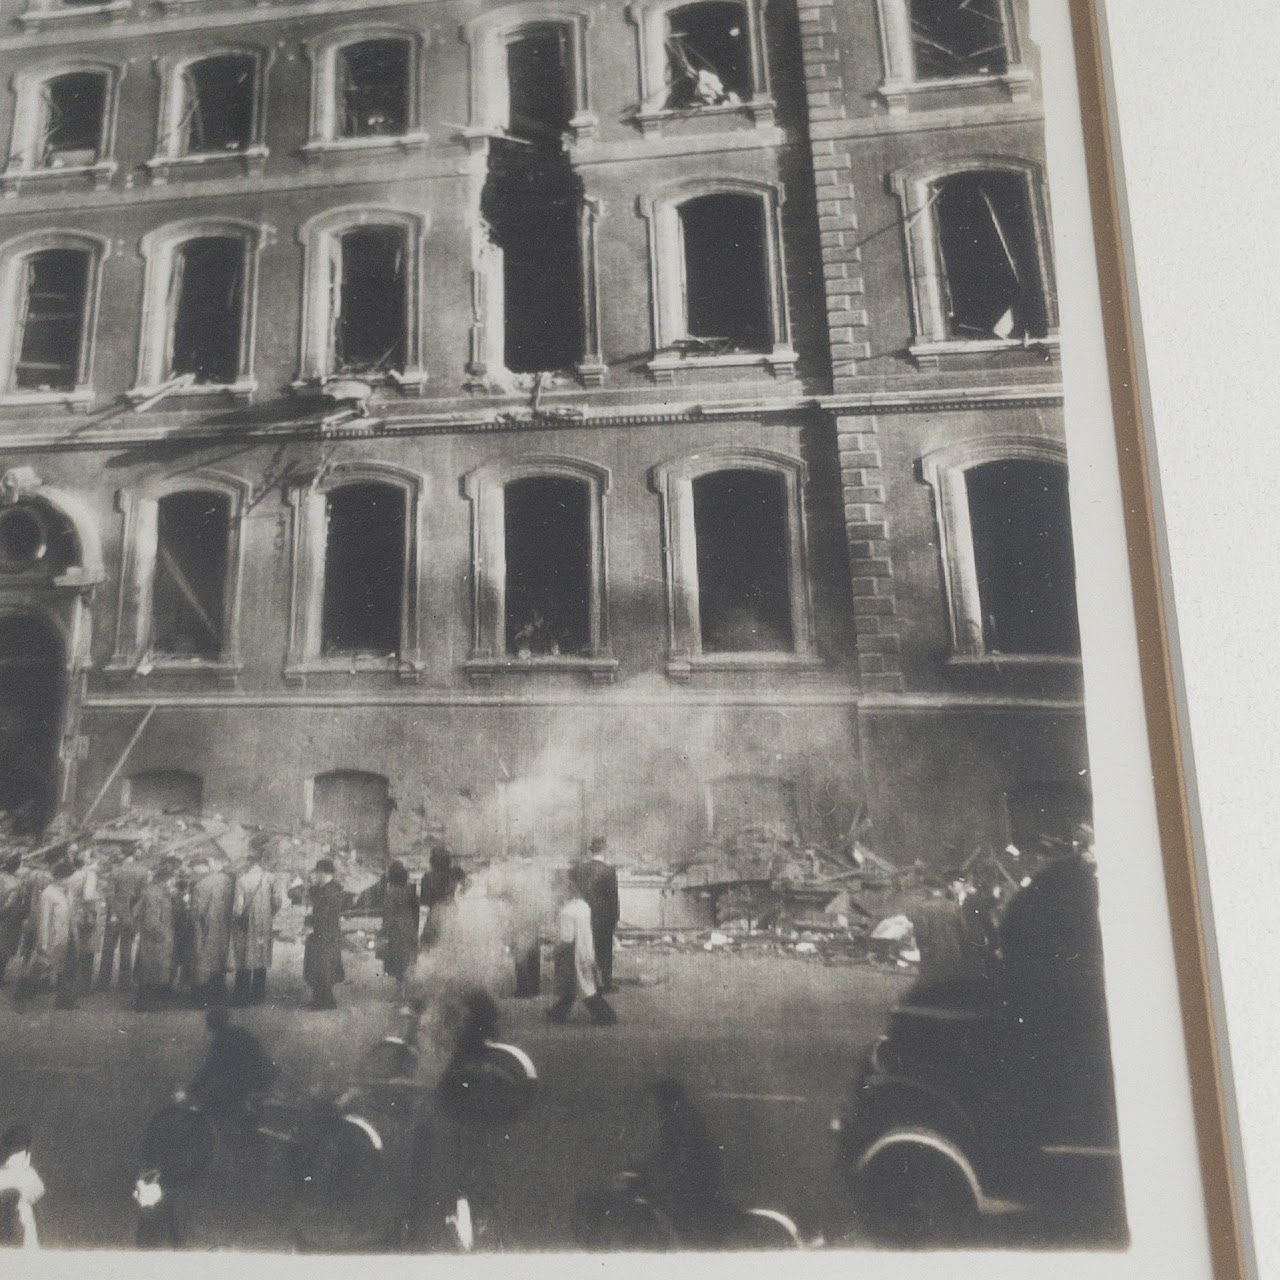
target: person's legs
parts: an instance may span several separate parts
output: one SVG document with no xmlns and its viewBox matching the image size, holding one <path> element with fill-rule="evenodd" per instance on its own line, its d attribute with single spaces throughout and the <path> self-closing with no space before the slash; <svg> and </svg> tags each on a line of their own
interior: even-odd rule
<svg viewBox="0 0 1280 1280">
<path fill-rule="evenodd" d="M 515 957 L 515 968 L 516 980 L 515 995 L 519 998 L 535 997 L 540 994 L 541 982 L 541 949 L 539 943 L 517 951 Z"/>
<path fill-rule="evenodd" d="M 233 994 L 232 1001 L 237 1006 L 243 1006 L 248 1004 L 250 1000 L 251 977 L 249 969 L 237 968 L 235 973 Z"/>
<path fill-rule="evenodd" d="M 259 1004 L 266 1000 L 267 969 L 264 967 L 253 969 L 250 974 L 250 1003 Z"/>
<path fill-rule="evenodd" d="M 73 950 L 59 967 L 55 981 L 55 1007 L 61 1009 L 75 1009 L 76 999 L 80 977 L 79 955 Z"/>
<path fill-rule="evenodd" d="M 121 990 L 127 990 L 132 986 L 133 974 L 133 955 L 136 938 L 135 930 L 130 923 L 122 923 L 118 926 L 119 930 L 119 985 Z M 111 977 L 108 973 L 108 984 Z"/>
<path fill-rule="evenodd" d="M 612 1025 L 617 1022 L 617 1016 L 612 1007 L 598 991 L 596 994 L 588 998 L 584 1002 L 593 1023 L 597 1025 Z"/>
<path fill-rule="evenodd" d="M 562 1022 L 566 1020 L 577 995 L 577 982 L 573 946 L 562 944 L 556 947 L 554 959 L 554 992 L 556 999 L 547 1011 L 547 1018 L 554 1022 Z"/>
<path fill-rule="evenodd" d="M 603 991 L 608 992 L 613 989 L 613 952 L 614 942 L 613 925 L 597 924 L 594 920 L 592 924 L 593 943 Z"/>
<path fill-rule="evenodd" d="M 116 949 L 121 942 L 121 930 L 115 917 L 109 914 L 104 924 L 103 940 L 97 982 L 97 990 L 104 991 L 110 988 L 113 975 Z M 127 962 L 122 950 L 120 969 L 123 987 L 125 970 Z"/>
</svg>

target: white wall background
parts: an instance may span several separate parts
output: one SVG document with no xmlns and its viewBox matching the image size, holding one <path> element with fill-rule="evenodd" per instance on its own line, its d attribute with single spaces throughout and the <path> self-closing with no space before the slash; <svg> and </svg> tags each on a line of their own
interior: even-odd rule
<svg viewBox="0 0 1280 1280">
<path fill-rule="evenodd" d="M 1280 485 L 1280 8 L 1266 0 L 1107 0 L 1113 67 L 1177 618 L 1258 1260 L 1262 1277 L 1280 1277 L 1280 893 L 1280 507 L 1275 498 Z"/>
</svg>

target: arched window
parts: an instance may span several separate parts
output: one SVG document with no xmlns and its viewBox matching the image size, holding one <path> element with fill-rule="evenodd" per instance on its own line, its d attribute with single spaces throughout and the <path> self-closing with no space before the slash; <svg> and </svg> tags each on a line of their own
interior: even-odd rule
<svg viewBox="0 0 1280 1280">
<path fill-rule="evenodd" d="M 926 361 L 948 352 L 1056 342 L 1056 307 L 1052 286 L 1047 219 L 1039 172 L 1034 166 L 1002 158 L 975 161 L 942 174 L 895 175 L 894 183 L 902 203 L 917 334 L 911 350 L 918 360 Z"/>
<path fill-rule="evenodd" d="M 1076 607 L 1074 559 L 1065 452 L 1057 442 L 1032 438 L 997 437 L 952 445 L 922 459 L 922 476 L 933 489 L 951 630 L 953 654 L 956 659 L 1002 661 L 1014 658 L 1076 661 L 1080 647 Z"/>
</svg>

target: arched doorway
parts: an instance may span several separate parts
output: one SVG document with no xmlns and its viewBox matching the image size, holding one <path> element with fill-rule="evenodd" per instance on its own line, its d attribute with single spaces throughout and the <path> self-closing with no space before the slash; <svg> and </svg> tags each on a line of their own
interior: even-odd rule
<svg viewBox="0 0 1280 1280">
<path fill-rule="evenodd" d="M 65 655 L 63 640 L 51 623 L 34 614 L 17 612 L 0 615 L 0 813 L 17 833 L 28 834 L 42 831 L 57 807 L 59 749 L 66 692 Z"/>
</svg>

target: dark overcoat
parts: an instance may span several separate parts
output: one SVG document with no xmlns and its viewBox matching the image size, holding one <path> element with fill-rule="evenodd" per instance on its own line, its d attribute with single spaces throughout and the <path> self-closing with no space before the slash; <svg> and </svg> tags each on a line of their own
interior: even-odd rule
<svg viewBox="0 0 1280 1280">
<path fill-rule="evenodd" d="M 336 879 L 313 888 L 310 892 L 311 916 L 311 930 L 304 945 L 303 976 L 308 985 L 315 987 L 328 987 L 345 980 L 341 949 L 341 912 L 345 897 L 341 884 Z"/>
<path fill-rule="evenodd" d="M 175 892 L 167 882 L 153 881 L 146 886 L 133 911 L 133 924 L 139 936 L 139 956 L 135 979 L 141 987 L 161 987 L 169 985 L 174 962 L 177 905 Z"/>
<path fill-rule="evenodd" d="M 400 979 L 412 967 L 417 957 L 420 911 L 417 893 L 413 885 L 397 886 L 387 886 L 384 902 L 381 935 L 381 946 L 384 967 L 388 975 Z"/>
</svg>

